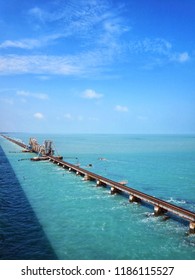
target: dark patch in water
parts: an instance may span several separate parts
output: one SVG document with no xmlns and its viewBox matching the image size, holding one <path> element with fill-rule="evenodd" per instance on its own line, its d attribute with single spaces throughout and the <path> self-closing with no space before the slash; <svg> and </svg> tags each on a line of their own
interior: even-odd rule
<svg viewBox="0 0 195 280">
<path fill-rule="evenodd" d="M 3 260 L 41 260 L 58 259 L 48 240 L 41 225 L 40 224 L 24 192 L 21 187 L 19 182 L 4 152 L 0 145 L 0 259 Z"/>
</svg>

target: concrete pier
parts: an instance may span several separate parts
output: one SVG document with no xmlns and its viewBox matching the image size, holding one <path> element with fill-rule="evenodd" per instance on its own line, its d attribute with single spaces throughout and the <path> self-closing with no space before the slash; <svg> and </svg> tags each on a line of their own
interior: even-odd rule
<svg viewBox="0 0 195 280">
<path fill-rule="evenodd" d="M 154 215 L 156 216 L 160 216 L 166 213 L 167 211 L 164 209 L 158 206 L 154 206 Z"/>
<path fill-rule="evenodd" d="M 134 202 L 139 203 L 141 202 L 141 199 L 131 194 L 129 196 L 129 202 L 132 203 Z"/>
<path fill-rule="evenodd" d="M 189 229 L 189 233 L 194 234 L 195 234 L 195 222 L 190 222 Z"/>
<path fill-rule="evenodd" d="M 113 187 L 111 187 L 110 190 L 111 195 L 115 194 L 116 192 L 117 194 L 117 189 Z"/>
<path fill-rule="evenodd" d="M 86 174 L 85 173 L 84 178 L 85 181 L 89 181 L 94 180 L 93 178 L 88 175 L 90 174 Z"/>
<path fill-rule="evenodd" d="M 103 181 L 97 180 L 96 181 L 96 186 L 98 187 L 102 187 L 100 186 L 105 187 L 107 186 L 107 184 L 102 182 Z"/>
</svg>

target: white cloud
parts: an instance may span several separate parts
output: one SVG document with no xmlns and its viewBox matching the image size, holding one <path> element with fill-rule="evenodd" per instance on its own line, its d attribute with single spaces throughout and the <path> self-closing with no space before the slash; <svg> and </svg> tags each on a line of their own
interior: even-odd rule
<svg viewBox="0 0 195 280">
<path fill-rule="evenodd" d="M 170 61 L 172 61 L 180 63 L 184 63 L 190 60 L 190 56 L 189 56 L 188 52 L 183 52 L 181 53 L 172 53 L 170 57 Z"/>
<path fill-rule="evenodd" d="M 87 89 L 83 92 L 82 96 L 83 98 L 90 99 L 98 99 L 103 97 L 103 95 L 99 93 L 98 93 L 95 91 L 91 89 Z"/>
<path fill-rule="evenodd" d="M 68 120 L 73 120 L 73 116 L 69 113 L 66 113 L 64 116 L 65 119 Z"/>
<path fill-rule="evenodd" d="M 116 111 L 121 112 L 128 112 L 128 107 L 119 105 L 116 105 L 115 108 Z"/>
<path fill-rule="evenodd" d="M 36 119 L 42 120 L 40 119 L 44 119 L 44 115 L 42 113 L 38 112 L 33 115 Z"/>
<path fill-rule="evenodd" d="M 184 53 L 180 53 L 178 57 L 178 61 L 182 63 L 185 62 L 187 62 L 190 58 L 189 54 L 186 52 L 182 52 Z"/>
</svg>

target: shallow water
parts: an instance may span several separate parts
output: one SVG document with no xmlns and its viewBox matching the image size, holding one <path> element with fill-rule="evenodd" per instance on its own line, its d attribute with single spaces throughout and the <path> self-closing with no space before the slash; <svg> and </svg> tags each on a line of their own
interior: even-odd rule
<svg viewBox="0 0 195 280">
<path fill-rule="evenodd" d="M 20 153 L 21 148 L 0 137 L 0 143 L 6 156 L 0 156 L 1 182 L 6 185 L 7 192 L 1 187 L 0 193 L 1 200 L 10 203 L 10 209 L 18 208 L 19 212 L 5 210 L 0 216 L 1 234 L 5 240 L 11 240 L 8 247 L 5 242 L 0 241 L 0 245 L 5 250 L 0 255 L 2 259 L 14 259 L 22 258 L 37 259 L 42 258 L 47 259 L 51 258 L 68 259 L 195 259 L 195 235 L 187 236 L 188 224 L 172 219 L 162 222 L 162 217 L 156 218 L 150 215 L 154 209 L 138 204 L 130 204 L 125 196 L 115 195 L 111 196 L 109 188 L 96 188 L 94 182 L 85 182 L 82 178 L 48 162 L 32 162 L 27 159 L 33 155 Z M 191 136 L 119 135 L 40 135 L 35 135 L 40 143 L 47 138 L 53 140 L 59 153 L 64 156 L 64 160 L 74 163 L 79 163 L 84 168 L 117 181 L 128 180 L 127 185 L 195 212 L 195 137 Z M 13 219 L 14 215 L 14 220 L 11 224 L 20 223 L 20 228 L 26 228 L 26 236 L 19 241 L 13 237 L 18 228 L 13 226 L 11 233 L 7 228 L 5 222 Z M 10 136 L 22 139 L 26 144 L 30 135 L 22 134 L 10 134 Z M 14 187 L 15 181 L 17 181 L 18 194 Z M 16 253 L 18 247 L 21 252 L 20 257 Z M 24 251 L 28 242 L 28 252 Z M 23 200 L 24 196 L 26 203 L 25 208 Z M 106 160 L 98 160 L 103 157 Z M 91 168 L 87 167 L 90 162 Z M 16 199 L 15 195 L 21 197 Z M 34 219 L 30 218 L 32 213 Z"/>
</svg>

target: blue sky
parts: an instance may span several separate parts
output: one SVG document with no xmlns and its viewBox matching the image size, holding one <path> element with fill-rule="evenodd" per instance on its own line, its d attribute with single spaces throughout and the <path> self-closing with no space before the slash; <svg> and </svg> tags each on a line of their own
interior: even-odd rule
<svg viewBox="0 0 195 280">
<path fill-rule="evenodd" d="M 0 1 L 0 131 L 12 131 L 52 133 L 195 133 L 195 0 L 190 0 L 53 0 L 33 0 L 29 1 L 21 0 Z"/>
</svg>

